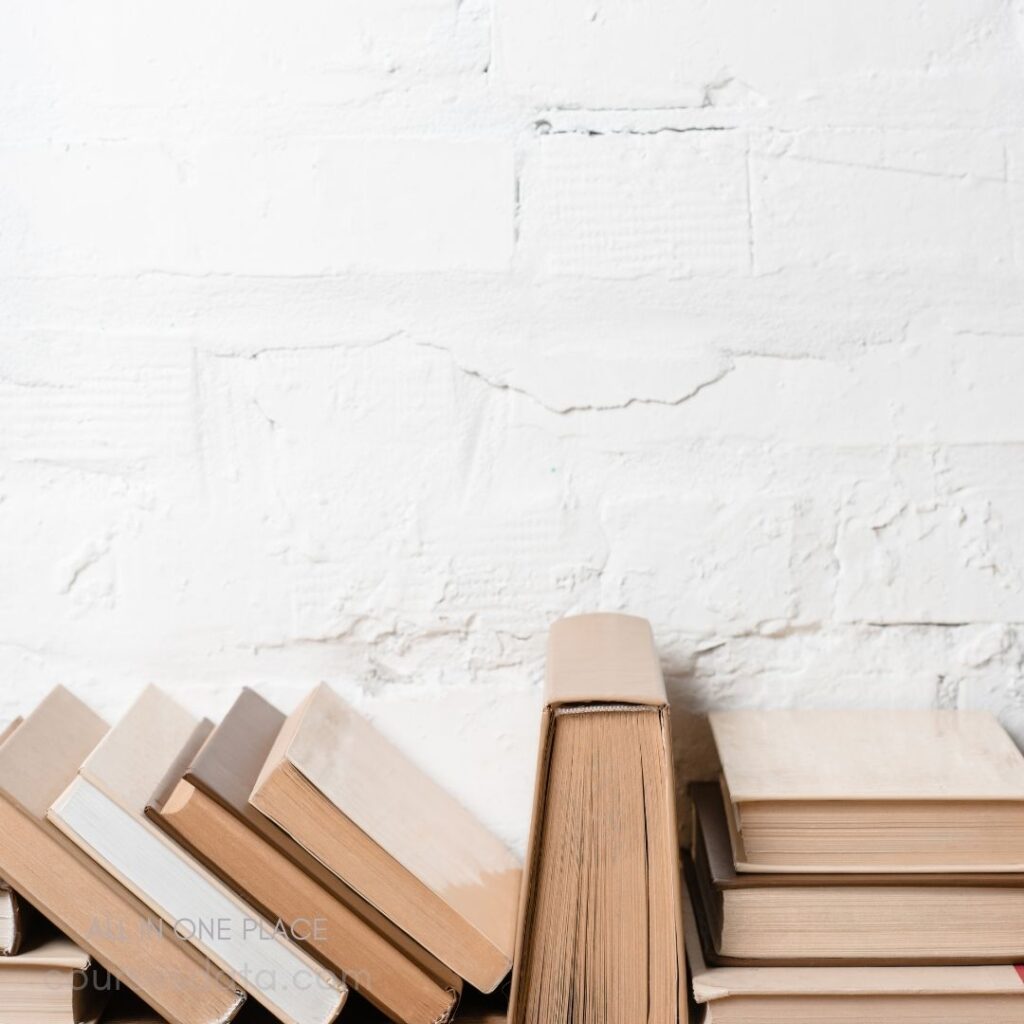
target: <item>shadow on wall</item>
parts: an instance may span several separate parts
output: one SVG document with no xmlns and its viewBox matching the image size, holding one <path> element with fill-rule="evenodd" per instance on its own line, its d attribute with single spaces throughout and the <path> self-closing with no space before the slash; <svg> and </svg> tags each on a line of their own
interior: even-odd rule
<svg viewBox="0 0 1024 1024">
<path fill-rule="evenodd" d="M 669 660 L 661 662 L 671 708 L 674 763 L 676 776 L 677 817 L 682 842 L 689 840 L 690 822 L 689 803 L 685 795 L 686 789 L 691 782 L 717 779 L 720 765 L 707 716 L 691 710 L 692 704 L 682 695 L 693 692 L 693 667 Z"/>
</svg>

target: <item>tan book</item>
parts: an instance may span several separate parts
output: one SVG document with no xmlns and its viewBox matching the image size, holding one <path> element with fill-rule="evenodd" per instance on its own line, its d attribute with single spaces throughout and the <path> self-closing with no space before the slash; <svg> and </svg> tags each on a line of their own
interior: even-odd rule
<svg viewBox="0 0 1024 1024">
<path fill-rule="evenodd" d="M 181 776 L 169 779 L 170 791 L 155 798 L 146 813 L 212 871 L 270 919 L 284 922 L 292 936 L 392 1019 L 403 1024 L 441 1024 L 453 1014 L 462 985 L 457 975 L 407 936 L 247 802 L 250 793 L 286 717 L 251 689 L 244 689 L 220 724 L 216 726 Z"/>
<path fill-rule="evenodd" d="M 734 869 L 729 831 L 720 788 L 715 782 L 690 786 L 693 807 L 692 874 L 706 912 L 712 948 L 708 956 L 717 964 L 820 963 L 827 962 L 884 964 L 1013 963 L 1024 961 L 1024 874 L 1002 873 L 937 874 L 739 873 Z"/>
<path fill-rule="evenodd" d="M 276 740 L 250 797 L 252 804 L 373 906 L 461 977 L 482 991 L 492 991 L 506 975 L 511 967 L 520 866 L 508 849 L 449 793 L 429 777 L 325 684 L 316 688 L 287 719 Z"/>
<path fill-rule="evenodd" d="M 94 966 L 89 955 L 71 941 L 51 927 L 42 927 L 26 944 L 20 954 L 0 959 L 0 1019 L 5 1024 L 95 1024 L 109 996 L 109 976 Z"/>
<path fill-rule="evenodd" d="M 710 721 L 722 765 L 722 779 L 733 838 L 735 866 L 740 872 L 975 872 L 1024 871 L 1024 758 L 993 716 L 982 712 L 948 711 L 740 711 L 711 714 Z"/>
<path fill-rule="evenodd" d="M 0 747 L 0 873 L 82 949 L 123 983 L 134 989 L 171 1024 L 221 1024 L 234 1018 L 245 996 L 220 972 L 188 944 L 153 927 L 153 917 L 145 905 L 103 871 L 45 819 L 48 807 L 74 778 L 79 766 L 108 730 L 106 724 L 83 703 L 58 686 Z"/>
<path fill-rule="evenodd" d="M 703 922 L 699 900 L 686 899 L 684 910 L 686 925 L 686 949 L 696 1010 L 695 1020 L 703 1024 L 817 1024 L 839 1022 L 850 1024 L 909 1024 L 1020 1024 L 1024 1019 L 1024 970 L 1010 965 L 959 966 L 788 966 L 766 967 L 709 966 L 700 933 Z"/>
<path fill-rule="evenodd" d="M 171 933 L 177 932 L 286 1024 L 330 1024 L 342 1009 L 348 988 L 224 885 L 147 818 L 144 812 L 152 792 L 161 789 L 167 776 L 180 773 L 212 729 L 211 723 L 196 719 L 160 690 L 150 686 L 83 762 L 77 777 L 53 801 L 48 817 L 101 866 L 143 901 Z"/>
<path fill-rule="evenodd" d="M 630 615 L 596 614 L 563 619 L 551 628 L 535 798 L 508 1019 L 514 1024 L 555 1021 L 571 1024 L 670 1024 L 686 1019 L 678 847 L 669 712 L 661 670 L 648 622 Z"/>
</svg>

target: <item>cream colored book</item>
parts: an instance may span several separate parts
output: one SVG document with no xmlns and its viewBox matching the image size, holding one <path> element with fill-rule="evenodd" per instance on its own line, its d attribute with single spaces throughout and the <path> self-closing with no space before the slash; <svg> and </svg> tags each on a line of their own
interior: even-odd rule
<svg viewBox="0 0 1024 1024">
<path fill-rule="evenodd" d="M 551 629 L 534 807 L 509 1011 L 510 1024 L 674 1024 L 685 1020 L 685 989 L 673 764 L 666 691 L 649 624 L 641 618 L 611 614 L 591 614 L 559 620 Z"/>
<path fill-rule="evenodd" d="M 20 954 L 0 959 L 0 1020 L 5 1024 L 94 1024 L 107 1001 L 110 986 L 106 975 L 95 968 L 89 955 L 70 940 L 53 929 L 44 926 Z"/>
<path fill-rule="evenodd" d="M 415 765 L 327 685 L 315 688 L 284 723 L 252 792 L 250 802 L 369 903 L 452 970 L 483 992 L 494 990 L 511 968 L 521 871 L 519 863 L 502 842 L 452 796 Z"/>
<path fill-rule="evenodd" d="M 348 987 L 247 905 L 145 816 L 146 804 L 167 778 L 184 770 L 212 728 L 212 723 L 197 720 L 161 691 L 150 686 L 83 763 L 77 777 L 51 805 L 49 818 L 88 854 L 139 897 L 173 931 L 183 936 L 285 1024 L 330 1024 L 345 1003 Z"/>
<path fill-rule="evenodd" d="M 710 967 L 705 958 L 698 922 L 702 910 L 687 897 L 684 907 L 686 926 L 686 952 L 699 1024 L 892 1024 L 1022 1024 L 1024 1020 L 1024 973 L 1013 965 L 991 966 L 855 967 L 826 966 L 788 967 Z"/>
<path fill-rule="evenodd" d="M 133 894 L 103 870 L 46 819 L 47 809 L 74 778 L 80 765 L 108 730 L 102 719 L 68 691 L 57 686 L 0 747 L 0 873 L 66 935 L 120 981 L 135 990 L 171 1024 L 224 1024 L 236 1015 L 245 998 L 232 982 L 188 943 L 153 927 L 153 915 Z"/>
<path fill-rule="evenodd" d="M 948 711 L 847 711 L 737 711 L 711 714 L 710 721 L 722 766 L 722 780 L 738 872 L 1018 872 L 1024 870 L 1024 758 L 994 717 L 984 712 Z"/>
</svg>

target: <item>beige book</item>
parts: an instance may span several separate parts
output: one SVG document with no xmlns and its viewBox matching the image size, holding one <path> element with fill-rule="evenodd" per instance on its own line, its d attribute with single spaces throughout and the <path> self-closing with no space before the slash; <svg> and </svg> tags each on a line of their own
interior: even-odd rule
<svg viewBox="0 0 1024 1024">
<path fill-rule="evenodd" d="M 250 802 L 336 875 L 457 974 L 482 991 L 491 992 L 510 971 L 521 866 L 508 849 L 459 802 L 408 759 L 327 685 L 314 689 L 285 722 L 253 790 Z"/>
<path fill-rule="evenodd" d="M 65 689 L 58 686 L 0 747 L 0 874 L 93 959 L 145 998 L 170 1024 L 221 1024 L 232 1019 L 244 1001 L 244 995 L 220 972 L 187 943 L 153 928 L 153 918 L 143 903 L 101 869 L 45 819 L 48 807 L 74 778 L 79 766 L 108 730 L 104 721 Z"/>
<path fill-rule="evenodd" d="M 212 729 L 211 723 L 196 719 L 160 690 L 150 686 L 84 761 L 77 776 L 53 802 L 48 816 L 63 832 L 152 909 L 169 932 L 181 935 L 286 1024 L 328 1024 L 338 1015 L 347 995 L 347 987 L 238 897 L 148 819 L 144 813 L 151 794 L 161 788 L 165 779 L 182 771 Z"/>
<path fill-rule="evenodd" d="M 735 864 L 738 871 L 957 872 L 1024 871 L 1024 758 L 993 716 L 984 712 L 947 711 L 737 711 L 711 714 L 710 721 L 722 765 L 722 780 L 733 839 Z"/>
<path fill-rule="evenodd" d="M 109 980 L 103 971 L 95 968 L 88 954 L 52 928 L 41 928 L 20 954 L 0 959 L 0 1019 L 5 1024 L 95 1024 L 109 996 Z"/>
<path fill-rule="evenodd" d="M 703 1024 L 819 1024 L 836 1022 L 882 1024 L 1020 1024 L 1024 1019 L 1024 976 L 1015 966 L 863 966 L 709 967 L 702 944 L 703 913 L 698 900 L 685 900 L 686 950 L 698 1020 Z"/>
<path fill-rule="evenodd" d="M 244 689 L 220 724 L 216 726 L 181 777 L 172 777 L 170 793 L 155 795 L 146 813 L 246 900 L 271 919 L 283 921 L 295 939 L 399 1024 L 441 1024 L 453 1014 L 462 988 L 461 979 L 399 929 L 248 803 L 249 795 L 286 716 L 252 690 Z"/>
<path fill-rule="evenodd" d="M 685 1020 L 683 944 L 672 753 L 666 692 L 650 628 L 645 620 L 625 615 L 597 614 L 562 619 L 551 628 L 534 811 L 521 907 L 509 1020 L 514 1024 L 554 1021 L 567 1024 L 666 1024 Z"/>
<path fill-rule="evenodd" d="M 1024 960 L 1024 875 L 1011 873 L 879 874 L 849 873 L 737 873 L 733 864 L 730 837 L 719 785 L 705 782 L 690 787 L 693 810 L 691 875 L 705 909 L 713 948 L 709 955 L 717 963 L 766 964 L 821 963 L 1015 963 Z"/>
</svg>

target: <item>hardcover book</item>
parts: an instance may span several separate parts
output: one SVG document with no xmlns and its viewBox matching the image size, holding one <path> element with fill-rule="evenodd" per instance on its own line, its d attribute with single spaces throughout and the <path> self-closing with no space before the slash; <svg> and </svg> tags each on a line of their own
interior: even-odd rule
<svg viewBox="0 0 1024 1024">
<path fill-rule="evenodd" d="M 102 867 L 138 896 L 166 926 L 208 957 L 285 1024 L 329 1024 L 340 1013 L 348 988 L 239 898 L 145 816 L 146 804 L 168 776 L 180 773 L 208 735 L 212 724 L 197 720 L 157 688 L 149 686 L 116 726 L 107 733 L 83 762 L 77 776 L 52 803 L 49 818 Z"/>
<path fill-rule="evenodd" d="M 253 691 L 245 689 L 181 775 L 170 776 L 166 793 L 153 800 L 146 813 L 231 887 L 271 919 L 283 921 L 299 942 L 391 1018 L 404 1024 L 441 1024 L 453 1014 L 462 985 L 457 975 L 406 935 L 251 805 L 247 800 L 286 716 Z"/>
<path fill-rule="evenodd" d="M 5 1024 L 95 1024 L 109 996 L 109 984 L 104 972 L 95 968 L 89 955 L 68 939 L 50 927 L 42 926 L 20 954 L 0 959 L 0 1019 Z"/>
<path fill-rule="evenodd" d="M 245 999 L 233 983 L 190 946 L 174 936 L 153 927 L 153 917 L 143 903 L 103 871 L 45 818 L 48 807 L 74 778 L 79 766 L 108 731 L 105 723 L 81 701 L 58 686 L 0 746 L 0 873 L 84 951 L 122 982 L 135 990 L 171 1024 L 221 1024 L 232 1019 Z"/>
<path fill-rule="evenodd" d="M 321 684 L 287 717 L 253 789 L 250 802 L 375 908 L 467 982 L 486 993 L 496 988 L 511 968 L 521 867 L 508 849 L 459 802 L 413 763 L 329 687 Z"/>
<path fill-rule="evenodd" d="M 710 721 L 722 766 L 722 782 L 732 837 L 735 867 L 741 872 L 1024 872 L 1024 758 L 993 716 L 981 711 L 747 711 L 712 713 Z"/>
<path fill-rule="evenodd" d="M 739 873 L 734 869 L 729 832 L 720 787 L 712 782 L 690 786 L 693 809 L 692 876 L 706 911 L 711 945 L 710 958 L 716 963 L 763 965 L 770 963 L 1015 963 L 1024 960 L 1024 874 L 990 873 L 909 875 L 904 873 L 860 874 Z"/>
<path fill-rule="evenodd" d="M 696 1008 L 695 1019 L 700 1024 L 820 1024 L 825 1021 L 852 1024 L 906 1024 L 911 1021 L 932 1024 L 1017 1024 L 1024 1019 L 1024 982 L 1020 969 L 1011 965 L 893 966 L 872 967 L 862 966 L 710 966 L 702 943 L 706 941 L 699 899 L 686 900 L 686 950 Z"/>
<path fill-rule="evenodd" d="M 511 1024 L 557 1021 L 567 1024 L 667 1024 L 686 1020 L 680 881 L 672 751 L 665 686 L 648 622 L 625 615 L 595 614 L 562 619 L 551 628 L 534 811 L 524 885 L 509 1017 Z"/>
</svg>

